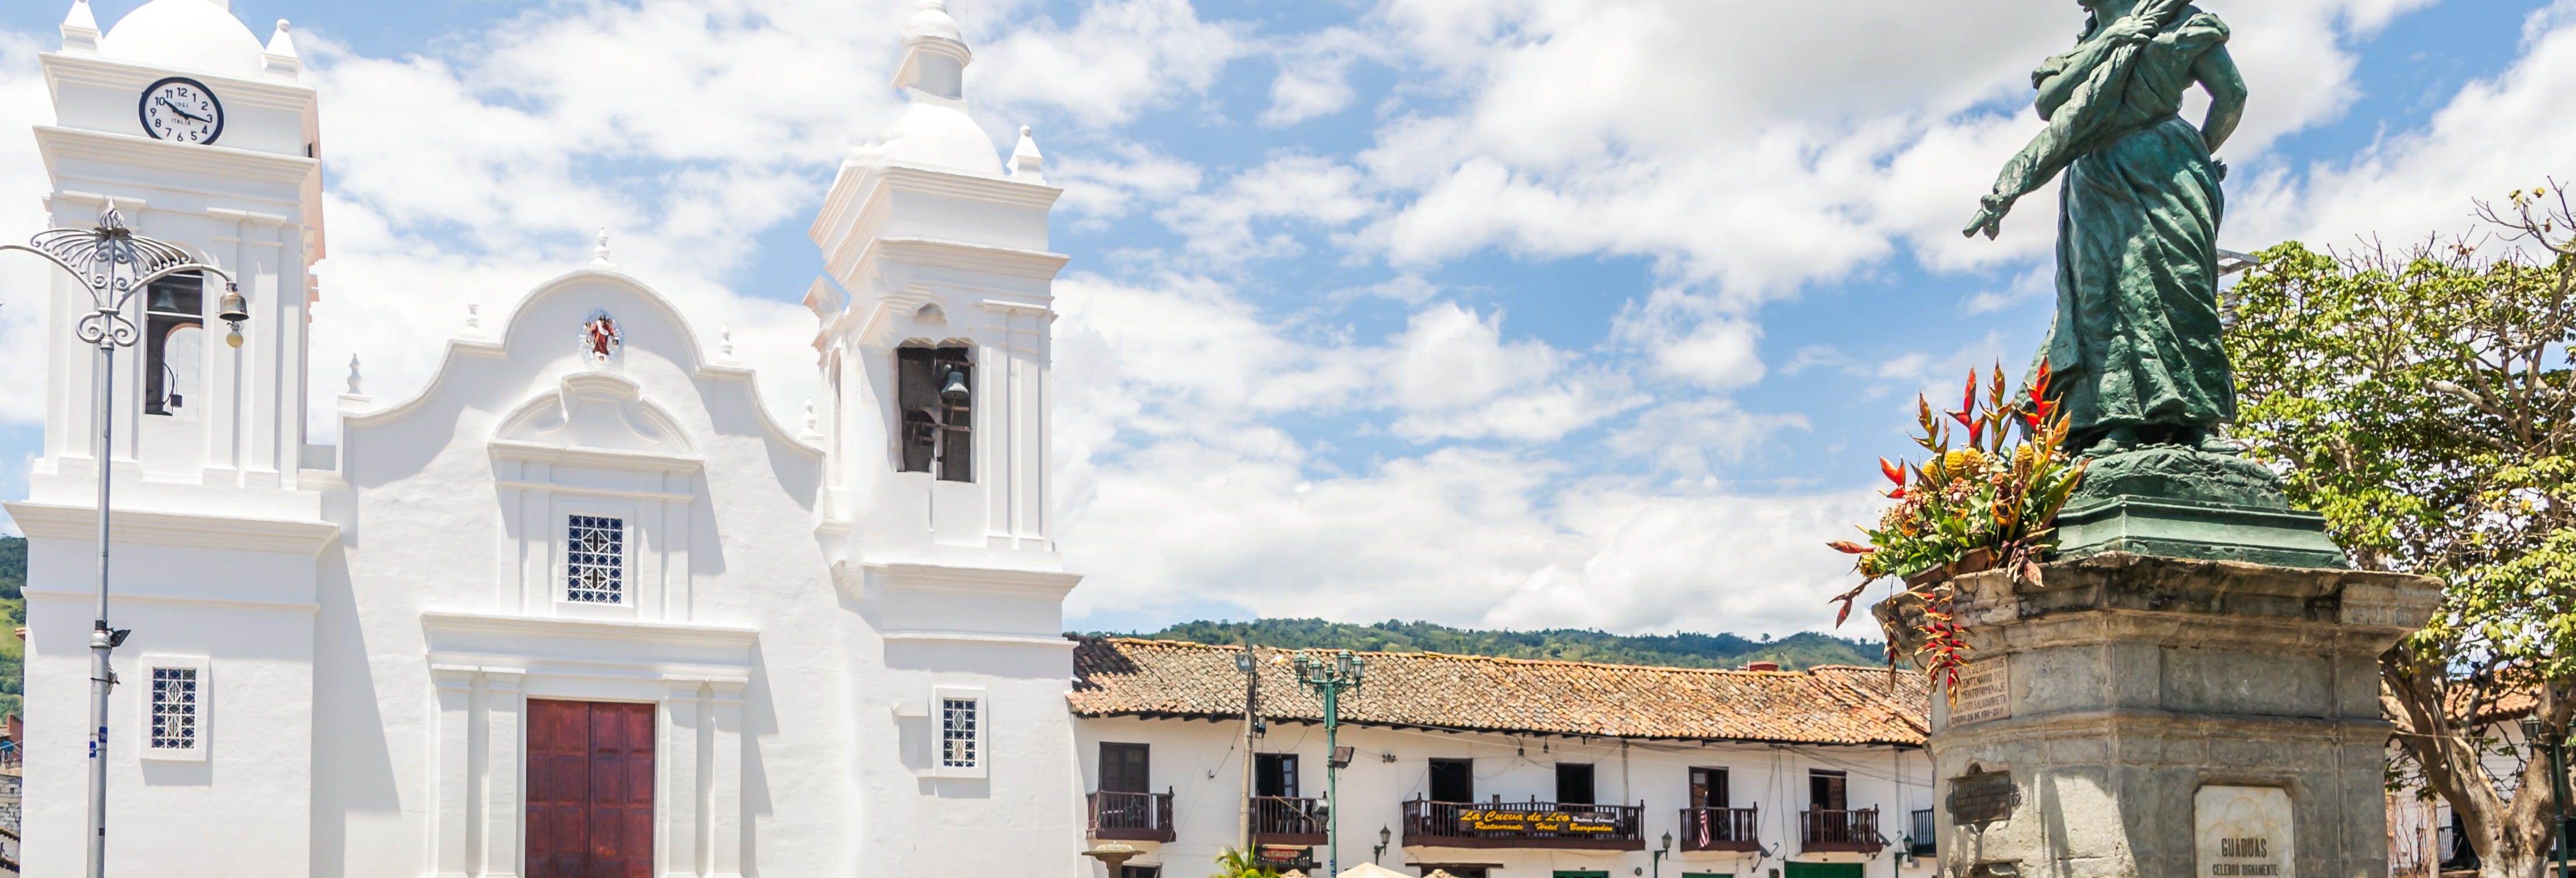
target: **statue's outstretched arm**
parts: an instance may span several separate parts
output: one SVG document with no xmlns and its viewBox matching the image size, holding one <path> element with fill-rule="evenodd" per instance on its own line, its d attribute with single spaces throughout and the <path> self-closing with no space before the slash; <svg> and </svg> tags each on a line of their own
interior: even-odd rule
<svg viewBox="0 0 2576 878">
<path fill-rule="evenodd" d="M 2213 99 L 2201 128 L 2201 134 L 2207 149 L 2214 154 L 2239 125 L 2246 102 L 2248 91 L 2241 74 L 2223 44 L 2212 46 L 2195 61 L 2192 71 L 2195 78 Z"/>
</svg>

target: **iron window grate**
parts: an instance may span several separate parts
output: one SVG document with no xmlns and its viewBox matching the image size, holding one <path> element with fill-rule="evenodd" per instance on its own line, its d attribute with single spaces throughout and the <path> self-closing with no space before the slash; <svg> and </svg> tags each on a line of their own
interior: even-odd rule
<svg viewBox="0 0 2576 878">
<path fill-rule="evenodd" d="M 623 541 L 623 520 L 613 517 L 569 515 L 567 561 L 567 600 L 573 602 L 622 603 Z"/>
</svg>

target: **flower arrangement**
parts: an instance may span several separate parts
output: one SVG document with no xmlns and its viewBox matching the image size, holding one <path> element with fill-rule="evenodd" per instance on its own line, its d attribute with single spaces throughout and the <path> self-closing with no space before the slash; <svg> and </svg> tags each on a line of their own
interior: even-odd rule
<svg viewBox="0 0 2576 878">
<path fill-rule="evenodd" d="M 2026 388 L 2008 395 L 2003 370 L 1996 366 L 1981 401 L 1979 371 L 1971 369 L 1959 409 L 1946 412 L 1949 423 L 1938 417 L 1926 398 L 1918 396 L 1921 434 L 1913 438 L 1930 456 L 1918 465 L 1879 459 L 1882 474 L 1895 485 L 1883 495 L 1896 501 L 1873 527 L 1862 526 L 1868 542 L 1835 541 L 1830 546 L 1853 556 L 1863 582 L 1831 600 L 1840 603 L 1836 626 L 1848 618 L 1855 600 L 1878 578 L 1897 577 L 1922 610 L 1919 623 L 1898 614 L 1883 615 L 1891 666 L 1898 660 L 1902 645 L 1913 645 L 1913 660 L 1952 691 L 1967 648 L 1952 610 L 1954 577 L 1988 569 L 2006 569 L 2031 582 L 2040 581 L 2039 559 L 2054 544 L 2054 519 L 2082 476 L 2086 463 L 2063 452 L 2069 424 L 2047 392 L 2051 373 L 2043 361 Z"/>
</svg>

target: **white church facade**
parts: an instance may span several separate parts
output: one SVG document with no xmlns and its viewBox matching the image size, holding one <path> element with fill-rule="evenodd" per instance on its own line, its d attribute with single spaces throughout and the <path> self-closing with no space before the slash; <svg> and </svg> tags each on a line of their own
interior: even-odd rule
<svg viewBox="0 0 2576 878">
<path fill-rule="evenodd" d="M 210 279 L 180 276 L 141 291 L 136 344 L 113 353 L 113 440 L 102 443 L 91 405 L 99 354 L 72 329 L 92 307 L 81 284 L 57 276 L 48 295 L 46 374 L 16 390 L 45 395 L 43 448 L 10 515 L 29 537 L 23 874 L 56 878 L 84 873 L 97 477 L 113 474 L 112 626 L 132 633 L 116 652 L 106 760 L 109 874 L 267 876 L 1099 876 L 1088 847 L 1119 842 L 1142 850 L 1112 878 L 1197 878 L 1225 847 L 1251 843 L 1280 864 L 1314 865 L 1326 762 L 1313 704 L 1282 679 L 1250 698 L 1226 649 L 1065 636 L 1062 603 L 1078 581 L 1057 554 L 1049 493 L 1052 283 L 1068 258 L 1049 249 L 1053 188 L 1026 128 L 1007 157 L 966 112 L 967 43 L 939 0 L 920 0 L 892 83 L 910 102 L 885 139 L 851 149 L 809 230 L 826 268 L 808 290 L 820 391 L 800 424 L 775 421 L 724 332 L 693 323 L 606 250 L 447 338 L 436 373 L 409 399 L 370 399 L 354 381 L 333 412 L 307 412 L 307 387 L 337 370 L 310 360 L 309 309 L 334 293 L 311 274 L 325 253 L 322 113 L 284 21 L 263 41 L 218 0 L 152 0 L 106 28 L 74 0 L 57 51 L 40 55 L 57 118 L 33 132 L 50 178 L 49 224 L 87 229 L 105 213 L 234 276 L 250 316 L 230 338 Z M 1353 696 L 1342 743 L 1368 756 L 1344 777 L 1341 858 L 1472 878 L 1660 873 L 1751 878 L 1921 878 L 1931 807 L 1919 680 L 1838 672 L 1691 671 L 1431 656 L 1371 656 L 1381 681 Z M 308 442 L 307 424 L 337 419 L 337 444 Z M 1276 732 L 1246 737 L 1247 699 Z"/>
<path fill-rule="evenodd" d="M 724 342 L 604 259 L 543 284 L 480 332 L 448 341 L 437 374 L 410 400 L 342 399 L 337 447 L 307 444 L 306 384 L 335 374 L 308 361 L 307 310 L 329 293 L 307 272 L 324 254 L 321 115 L 284 22 L 262 42 L 218 0 L 153 0 L 102 32 L 85 2 L 72 5 L 60 51 L 41 55 L 58 121 L 34 131 L 53 183 L 47 206 L 53 226 L 93 226 L 110 199 L 127 225 L 236 275 L 250 311 L 239 346 L 206 342 L 214 285 L 178 278 L 147 291 L 141 343 L 115 354 L 116 441 L 102 449 L 90 412 L 95 353 L 69 325 L 90 309 L 82 286 L 55 280 L 47 367 L 45 449 L 11 514 L 31 539 L 26 710 L 51 735 L 74 735 L 87 712 L 96 474 L 114 472 L 113 626 L 134 632 L 117 652 L 108 749 L 111 875 L 575 875 L 1078 874 L 1082 839 L 1060 604 L 1074 582 L 1054 549 L 1046 496 L 1050 281 L 1067 259 L 1046 249 L 1051 188 L 1027 139 L 1007 166 L 965 112 L 959 79 L 970 52 L 937 2 L 912 17 L 897 82 L 913 103 L 885 142 L 853 150 L 811 229 L 831 274 L 812 285 L 824 398 L 810 424 L 776 423 Z M 65 877 L 83 871 L 87 769 L 79 747 L 45 746 L 27 759 L 26 874 Z"/>
</svg>

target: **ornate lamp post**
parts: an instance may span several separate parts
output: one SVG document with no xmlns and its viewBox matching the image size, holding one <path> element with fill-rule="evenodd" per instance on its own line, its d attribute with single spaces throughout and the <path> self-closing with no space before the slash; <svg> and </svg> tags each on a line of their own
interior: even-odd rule
<svg viewBox="0 0 2576 878">
<path fill-rule="evenodd" d="M 1327 828 L 1329 855 L 1328 874 L 1338 875 L 1338 819 L 1339 813 L 1338 772 L 1348 761 L 1337 744 L 1338 700 L 1344 690 L 1356 688 L 1361 684 L 1365 669 L 1365 659 L 1356 657 L 1350 650 L 1340 650 L 1331 661 L 1316 660 L 1302 654 L 1295 658 L 1294 667 L 1300 684 L 1317 692 L 1322 701 L 1328 752 Z"/>
<path fill-rule="evenodd" d="M 0 245 L 0 249 L 35 253 L 71 275 L 89 291 L 94 309 L 75 324 L 76 337 L 98 350 L 98 371 L 93 377 L 95 417 L 98 425 L 97 463 L 97 608 L 91 640 L 92 651 L 88 874 L 94 878 L 104 877 L 108 720 L 108 697 L 114 682 L 110 654 L 131 631 L 109 628 L 109 570 L 113 359 L 117 348 L 134 346 L 142 332 L 126 312 L 138 294 L 155 281 L 189 271 L 223 278 L 225 285 L 216 316 L 231 327 L 226 342 L 237 349 L 242 343 L 241 324 L 249 317 L 232 275 L 216 267 L 198 263 L 175 245 L 131 233 L 109 198 L 94 229 L 56 228 L 35 234 L 28 245 Z"/>
</svg>

